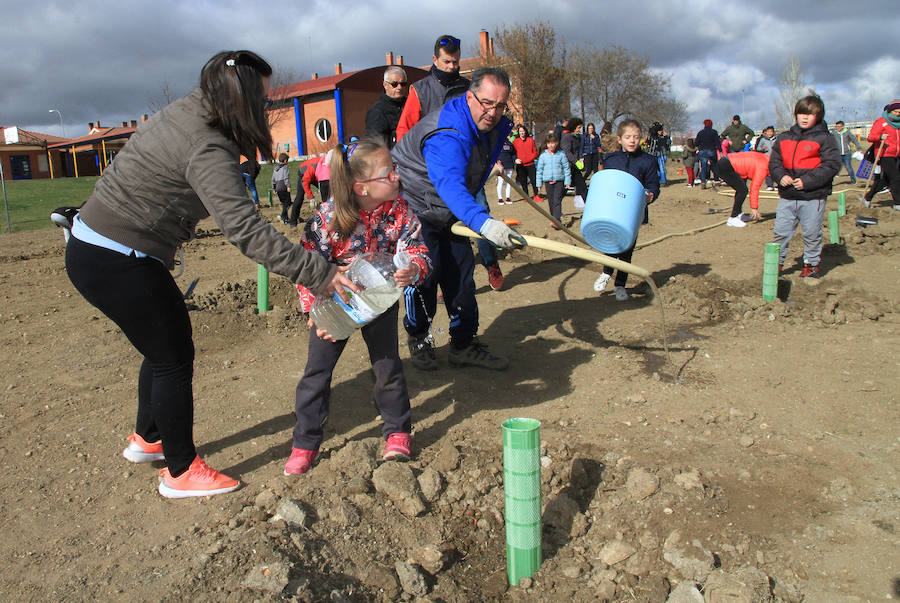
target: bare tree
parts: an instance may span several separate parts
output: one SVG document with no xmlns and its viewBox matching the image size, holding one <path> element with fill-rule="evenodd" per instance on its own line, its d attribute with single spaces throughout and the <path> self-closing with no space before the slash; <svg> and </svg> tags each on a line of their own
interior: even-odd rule
<svg viewBox="0 0 900 603">
<path fill-rule="evenodd" d="M 775 101 L 776 125 L 779 129 L 788 129 L 794 122 L 793 110 L 798 100 L 805 94 L 804 90 L 808 88 L 808 82 L 803 73 L 799 57 L 794 55 L 783 69 L 779 87 L 779 98 Z"/>
<path fill-rule="evenodd" d="M 175 91 L 168 79 L 161 81 L 160 84 L 160 90 L 158 96 L 148 96 L 148 108 L 151 114 L 160 110 L 178 98 L 180 97 Z"/>
<path fill-rule="evenodd" d="M 610 130 L 615 122 L 624 117 L 633 117 L 642 121 L 663 120 L 671 127 L 684 118 L 678 114 L 684 112 L 684 106 L 671 97 L 669 90 L 669 79 L 650 70 L 648 60 L 622 47 L 612 46 L 599 50 L 593 49 L 580 59 L 584 63 L 580 68 L 586 79 L 586 106 L 596 113 L 603 122 L 603 129 Z"/>
<path fill-rule="evenodd" d="M 495 31 L 494 38 L 502 56 L 492 58 L 509 72 L 513 86 L 510 103 L 514 113 L 521 117 L 523 122 L 532 124 L 535 131 L 555 122 L 558 117 L 567 115 L 569 111 L 568 76 L 565 66 L 566 56 L 565 44 L 557 41 L 555 30 L 549 23 L 540 22 L 503 27 Z"/>
<path fill-rule="evenodd" d="M 270 103 L 267 109 L 267 119 L 270 129 L 274 129 L 276 125 L 285 119 L 291 118 L 293 111 L 292 99 L 286 95 L 286 87 L 299 81 L 298 73 L 294 68 L 280 65 L 275 65 L 270 80 L 270 92 L 269 90 Z"/>
</svg>

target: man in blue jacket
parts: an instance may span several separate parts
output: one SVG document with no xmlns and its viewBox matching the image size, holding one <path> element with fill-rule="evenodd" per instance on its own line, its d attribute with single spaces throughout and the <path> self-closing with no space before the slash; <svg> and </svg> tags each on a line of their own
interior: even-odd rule
<svg viewBox="0 0 900 603">
<path fill-rule="evenodd" d="M 450 231 L 452 224 L 459 220 L 498 247 L 506 248 L 525 243 L 523 238 L 501 221 L 494 220 L 475 198 L 484 185 L 499 155 L 501 145 L 512 129 L 512 121 L 505 116 L 510 85 L 507 73 L 499 68 L 481 68 L 474 72 L 469 90 L 462 96 L 450 100 L 439 110 L 426 115 L 394 147 L 392 154 L 397 162 L 405 199 L 422 223 L 421 238 L 428 247 L 434 271 L 418 286 L 405 289 L 405 321 L 412 364 L 421 370 L 436 370 L 438 366 L 429 329 L 437 304 L 437 289 L 440 285 L 450 322 L 449 331 L 451 342 L 449 361 L 452 366 L 476 366 L 497 370 L 507 369 L 509 361 L 494 354 L 476 338 L 478 317 L 474 278 L 474 254 L 469 240 Z"/>
</svg>

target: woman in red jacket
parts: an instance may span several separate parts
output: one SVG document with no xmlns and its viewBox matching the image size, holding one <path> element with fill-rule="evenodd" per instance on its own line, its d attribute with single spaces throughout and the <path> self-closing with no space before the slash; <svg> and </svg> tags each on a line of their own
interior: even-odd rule
<svg viewBox="0 0 900 603">
<path fill-rule="evenodd" d="M 869 142 L 877 143 L 882 147 L 880 165 L 893 199 L 893 209 L 900 210 L 900 167 L 898 163 L 900 159 L 900 99 L 895 99 L 885 106 L 882 116 L 875 121 L 867 138 Z"/>
<path fill-rule="evenodd" d="M 534 140 L 529 134 L 528 129 L 522 124 L 518 124 L 517 129 L 518 135 L 513 142 L 516 153 L 516 167 L 517 181 L 525 193 L 529 193 L 527 184 L 530 179 L 534 193 L 534 201 L 540 201 L 538 190 L 536 183 L 536 172 L 535 161 L 538 156 L 537 148 Z"/>
</svg>

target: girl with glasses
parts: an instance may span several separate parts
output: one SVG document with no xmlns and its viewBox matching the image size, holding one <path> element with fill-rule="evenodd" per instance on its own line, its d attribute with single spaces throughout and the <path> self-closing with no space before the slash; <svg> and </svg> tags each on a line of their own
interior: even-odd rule
<svg viewBox="0 0 900 603">
<path fill-rule="evenodd" d="M 301 240 L 305 248 L 322 256 L 331 263 L 347 266 L 361 253 L 380 251 L 392 254 L 404 249 L 410 256 L 411 264 L 395 272 L 394 279 L 401 288 L 419 283 L 431 269 L 426 247 L 418 237 L 422 225 L 399 194 L 400 184 L 396 166 L 384 142 L 365 138 L 344 148 L 340 144 L 333 150 L 331 162 L 331 198 L 320 205 L 315 215 L 307 223 Z M 374 398 L 384 420 L 383 433 L 386 442 L 383 459 L 407 460 L 410 456 L 411 435 L 410 403 L 398 347 L 398 303 L 360 329 L 368 349 L 375 377 Z M 304 374 L 297 387 L 295 404 L 296 424 L 293 434 L 292 453 L 285 466 L 284 474 L 303 474 L 310 469 L 318 454 L 323 434 L 322 426 L 329 413 L 330 389 L 333 370 L 348 340 L 335 340 L 326 330 L 317 328 L 310 319 L 308 358 Z M 305 313 L 311 309 L 315 297 L 303 287 L 298 285 L 301 307 Z"/>
</svg>

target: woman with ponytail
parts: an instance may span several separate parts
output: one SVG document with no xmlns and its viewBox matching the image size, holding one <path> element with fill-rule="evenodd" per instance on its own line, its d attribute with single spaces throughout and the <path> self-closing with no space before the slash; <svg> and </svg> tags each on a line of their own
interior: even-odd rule
<svg viewBox="0 0 900 603">
<path fill-rule="evenodd" d="M 400 183 L 397 168 L 384 142 L 364 138 L 346 147 L 339 145 L 330 153 L 330 199 L 323 202 L 305 227 L 302 239 L 303 247 L 338 265 L 347 266 L 361 253 L 380 251 L 392 254 L 404 249 L 411 257 L 410 265 L 395 272 L 394 278 L 400 288 L 420 283 L 431 269 L 426 247 L 419 238 L 420 222 L 399 194 Z M 410 456 L 411 432 L 410 404 L 403 368 L 398 351 L 398 303 L 360 329 L 368 349 L 375 377 L 374 398 L 383 419 L 384 459 L 408 460 Z M 323 434 L 322 426 L 329 413 L 330 389 L 333 370 L 348 340 L 335 340 L 326 330 L 317 328 L 310 319 L 310 332 L 306 368 L 296 390 L 295 410 L 296 424 L 293 432 L 292 453 L 285 466 L 285 475 L 302 474 L 309 470 L 317 457 Z M 302 286 L 298 286 L 301 308 L 308 313 L 315 297 Z"/>
<path fill-rule="evenodd" d="M 269 269 L 326 295 L 335 292 L 346 298 L 344 288 L 357 289 L 325 259 L 294 244 L 265 222 L 247 201 L 239 156 L 272 158 L 272 140 L 265 114 L 266 96 L 272 69 L 258 54 L 243 50 L 219 52 L 202 69 L 199 88 L 164 108 L 139 127 L 97 183 L 92 194 L 74 219 L 66 251 L 66 267 L 70 280 L 86 300 L 115 322 L 143 358 L 138 377 L 138 409 L 135 429 L 122 456 L 134 463 L 165 461 L 158 490 L 164 497 L 179 498 L 220 494 L 237 489 L 239 482 L 211 468 L 198 456 L 193 439 L 193 407 L 192 384 L 194 352 L 191 323 L 182 293 L 170 272 L 177 250 L 192 238 L 198 221 L 211 215 L 226 238 L 244 254 Z"/>
</svg>

